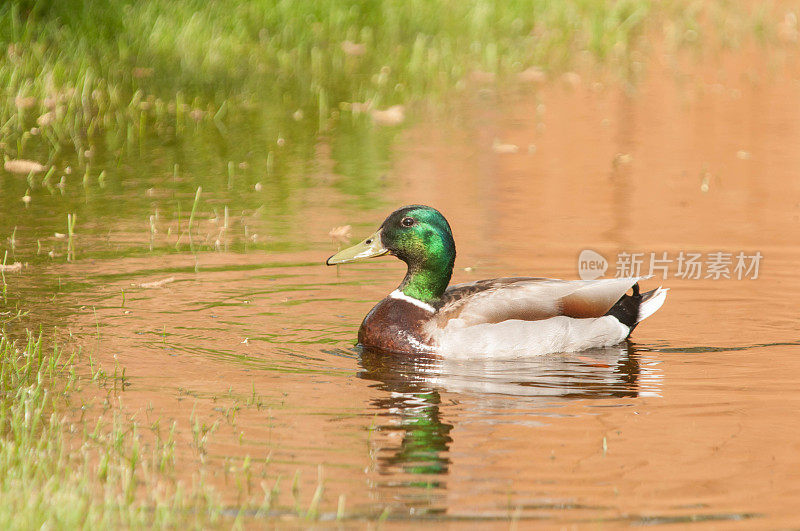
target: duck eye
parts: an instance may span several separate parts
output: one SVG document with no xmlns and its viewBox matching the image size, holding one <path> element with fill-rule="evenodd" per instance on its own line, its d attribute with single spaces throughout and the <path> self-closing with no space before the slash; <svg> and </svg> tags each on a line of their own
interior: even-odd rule
<svg viewBox="0 0 800 531">
<path fill-rule="evenodd" d="M 401 220 L 401 224 L 406 227 L 411 227 L 414 223 L 414 219 L 410 217 L 406 217 Z"/>
</svg>

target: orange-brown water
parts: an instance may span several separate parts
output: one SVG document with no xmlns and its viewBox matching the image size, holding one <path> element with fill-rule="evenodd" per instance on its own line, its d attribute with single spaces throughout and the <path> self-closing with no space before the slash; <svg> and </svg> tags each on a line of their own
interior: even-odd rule
<svg viewBox="0 0 800 531">
<path fill-rule="evenodd" d="M 299 469 L 302 505 L 308 505 L 322 464 L 325 511 L 332 512 L 343 493 L 349 515 L 378 514 L 389 506 L 392 518 L 463 518 L 532 519 L 560 525 L 602 522 L 636 524 L 704 522 L 715 527 L 797 527 L 800 488 L 800 339 L 797 310 L 800 210 L 800 76 L 790 54 L 773 52 L 762 62 L 757 55 L 722 55 L 698 67 L 656 58 L 644 81 L 634 87 L 585 75 L 578 84 L 554 80 L 539 91 L 482 92 L 410 127 L 397 145 L 379 205 L 367 210 L 354 207 L 324 184 L 338 179 L 321 143 L 316 187 L 296 198 L 306 211 L 286 230 L 311 250 L 198 254 L 199 272 L 191 255 L 100 260 L 71 266 L 63 273 L 86 281 L 85 309 L 67 323 L 105 367 L 124 365 L 130 384 L 119 396 L 126 410 L 142 418 L 178 422 L 178 463 L 195 460 L 189 416 L 220 424 L 206 451 L 209 480 L 237 502 L 223 470 L 248 455 L 259 463 L 269 456 L 268 474 L 283 477 L 282 501 L 291 506 L 290 483 Z M 742 252 L 763 254 L 757 279 L 677 279 L 674 261 L 666 279 L 660 272 L 644 287 L 671 287 L 665 306 L 636 330 L 631 346 L 515 361 L 394 360 L 351 349 L 360 320 L 402 278 L 403 265 L 390 259 L 336 269 L 322 265 L 336 247 L 326 236 L 333 225 L 354 224 L 354 239 L 366 236 L 395 206 L 420 202 L 440 208 L 453 226 L 458 252 L 454 282 L 519 274 L 577 279 L 579 251 L 593 248 L 611 261 L 607 275 L 614 276 L 616 253 Z M 130 285 L 169 277 L 176 280 L 157 289 Z"/>
</svg>

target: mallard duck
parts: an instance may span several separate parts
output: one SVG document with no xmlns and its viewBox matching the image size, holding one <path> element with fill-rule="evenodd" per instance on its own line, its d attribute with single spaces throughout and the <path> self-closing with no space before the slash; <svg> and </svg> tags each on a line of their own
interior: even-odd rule
<svg viewBox="0 0 800 531">
<path fill-rule="evenodd" d="M 328 258 L 327 265 L 349 263 L 390 254 L 405 262 L 409 268 L 399 287 L 374 306 L 364 319 L 359 329 L 358 340 L 362 346 L 403 353 L 429 353 L 452 356 L 499 355 L 516 356 L 578 351 L 618 344 L 626 339 L 639 322 L 651 315 L 663 305 L 667 290 L 660 287 L 640 294 L 638 283 L 643 277 L 569 281 L 545 278 L 521 277 L 490 279 L 448 286 L 454 267 L 456 248 L 449 223 L 439 211 L 423 204 L 403 207 L 391 213 L 376 232 L 361 242 Z"/>
</svg>

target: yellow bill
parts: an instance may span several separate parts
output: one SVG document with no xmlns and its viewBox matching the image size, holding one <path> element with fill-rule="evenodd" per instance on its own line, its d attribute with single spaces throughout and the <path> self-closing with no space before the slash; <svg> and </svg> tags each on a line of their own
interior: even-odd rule
<svg viewBox="0 0 800 531">
<path fill-rule="evenodd" d="M 381 229 L 363 241 L 353 246 L 343 250 L 330 257 L 326 262 L 327 265 L 332 265 L 355 262 L 384 255 L 390 252 L 383 245 L 381 239 Z"/>
</svg>

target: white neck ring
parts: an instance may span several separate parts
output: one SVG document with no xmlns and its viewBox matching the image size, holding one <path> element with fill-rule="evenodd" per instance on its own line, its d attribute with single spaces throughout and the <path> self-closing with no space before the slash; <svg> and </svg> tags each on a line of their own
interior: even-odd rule
<svg viewBox="0 0 800 531">
<path fill-rule="evenodd" d="M 392 292 L 389 296 L 394 299 L 401 300 L 410 303 L 431 313 L 435 313 L 435 308 L 431 305 L 417 299 L 409 296 L 405 294 L 398 289 Z"/>
</svg>

